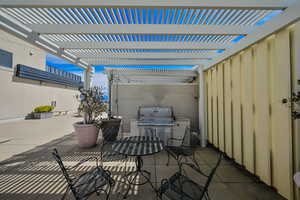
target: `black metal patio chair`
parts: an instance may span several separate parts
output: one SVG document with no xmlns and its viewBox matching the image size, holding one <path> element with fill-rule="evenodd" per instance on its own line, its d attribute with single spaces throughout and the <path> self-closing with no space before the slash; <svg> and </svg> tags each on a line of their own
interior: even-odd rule
<svg viewBox="0 0 300 200">
<path fill-rule="evenodd" d="M 89 198 L 89 196 L 95 193 L 99 196 L 102 191 L 106 194 L 106 199 L 109 199 L 111 188 L 116 182 L 111 178 L 111 174 L 108 170 L 104 170 L 98 163 L 98 158 L 92 157 L 82 160 L 72 167 L 66 168 L 62 161 L 62 160 L 57 150 L 58 149 L 54 149 L 52 153 L 53 157 L 57 162 L 67 182 L 68 186 L 66 191 L 62 198 L 63 200 L 70 189 L 71 193 L 72 192 L 76 200 L 84 200 Z M 91 160 L 95 160 L 97 165 L 90 170 L 78 176 L 76 176 L 71 172 L 81 165 L 86 162 Z"/>
<path fill-rule="evenodd" d="M 165 145 L 165 149 L 167 153 L 168 157 L 167 166 L 169 165 L 170 157 L 170 156 L 174 158 L 177 162 L 178 166 L 179 166 L 183 158 L 188 159 L 186 158 L 190 158 L 199 168 L 199 165 L 196 160 L 195 156 L 196 146 L 194 145 L 190 145 L 191 132 L 189 127 L 186 127 L 184 137 L 182 138 L 168 138 L 167 140 L 167 144 Z M 180 145 L 175 147 L 174 142 L 176 143 L 180 143 Z"/>
<path fill-rule="evenodd" d="M 122 155 L 112 151 L 112 146 L 116 140 L 118 136 L 118 134 L 120 127 L 121 120 L 117 119 L 113 119 L 115 120 L 109 123 L 105 123 L 101 125 L 102 137 L 103 135 L 102 139 L 100 149 L 101 162 L 114 161 L 127 159 L 127 156 Z"/>
<path fill-rule="evenodd" d="M 158 193 L 161 200 L 164 195 L 169 199 L 172 200 L 200 200 L 204 199 L 206 200 L 210 200 L 210 197 L 208 193 L 208 189 L 211 182 L 217 169 L 221 162 L 223 155 L 221 153 L 216 164 L 209 174 L 207 175 L 201 171 L 198 167 L 190 163 L 181 163 L 179 172 L 177 172 L 172 176 L 168 179 L 164 179 L 161 181 L 161 185 L 158 191 Z M 183 174 L 183 166 L 187 166 L 194 170 L 197 174 L 202 175 L 200 176 L 206 179 L 204 186 L 197 183 L 187 176 Z"/>
</svg>

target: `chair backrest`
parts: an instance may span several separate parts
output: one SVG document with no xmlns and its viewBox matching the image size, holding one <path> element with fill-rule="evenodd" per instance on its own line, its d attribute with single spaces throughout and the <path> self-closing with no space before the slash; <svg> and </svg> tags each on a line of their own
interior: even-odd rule
<svg viewBox="0 0 300 200">
<path fill-rule="evenodd" d="M 213 178 L 216 171 L 220 164 L 223 157 L 223 153 L 220 153 L 218 160 L 215 166 L 211 171 L 212 172 L 210 172 L 204 187 L 203 193 L 200 199 L 202 199 L 205 194 L 206 191 L 207 193 L 208 189 L 208 188 Z"/>
<path fill-rule="evenodd" d="M 75 192 L 73 187 L 73 183 L 71 178 L 65 166 L 64 165 L 58 152 L 57 149 L 54 149 L 52 153 L 52 154 L 54 158 L 58 164 L 61 170 L 62 171 L 65 178 L 68 184 L 68 185 L 72 191 L 73 192 Z"/>
</svg>

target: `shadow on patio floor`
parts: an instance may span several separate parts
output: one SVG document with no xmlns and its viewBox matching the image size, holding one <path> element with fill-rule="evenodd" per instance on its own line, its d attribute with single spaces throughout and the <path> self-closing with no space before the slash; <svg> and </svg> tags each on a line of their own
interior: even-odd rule
<svg viewBox="0 0 300 200">
<path fill-rule="evenodd" d="M 82 149 L 78 148 L 75 136 L 71 134 L 37 147 L 31 150 L 14 156 L 0 163 L 0 199 L 15 200 L 29 200 L 41 199 L 45 200 L 60 199 L 64 194 L 66 187 L 66 183 L 62 174 L 56 163 L 53 159 L 51 153 L 54 148 L 58 149 L 66 166 L 70 166 L 85 158 L 93 156 L 100 157 L 100 145 L 87 149 Z M 273 190 L 264 184 L 257 181 L 257 179 L 238 167 L 230 160 L 223 160 L 210 187 L 209 193 L 213 200 L 221 199 L 226 200 L 282 200 L 284 199 Z M 164 151 L 154 155 L 145 157 L 144 162 L 144 168 L 151 172 L 151 180 L 156 187 L 159 187 L 161 180 L 170 176 L 178 170 L 175 160 L 171 160 L 170 165 L 166 167 L 167 156 Z M 134 158 L 126 158 L 120 157 L 120 159 L 104 161 L 104 168 L 110 170 L 113 177 L 117 182 L 112 190 L 111 199 L 121 199 L 120 193 L 123 193 L 127 187 L 126 184 L 119 182 L 123 174 L 135 169 Z M 201 167 L 204 172 L 209 172 L 216 162 L 218 155 L 216 151 L 210 148 L 200 148 L 197 152 L 197 159 Z M 129 193 L 128 199 L 141 199 L 145 200 L 157 198 L 150 185 L 135 186 Z M 82 173 L 94 166 L 96 162 L 89 162 L 76 169 L 76 173 Z M 191 171 L 187 171 L 188 175 L 198 182 L 202 181 Z M 89 199 L 103 199 L 105 196 L 94 196 Z M 68 195 L 66 199 L 73 199 L 72 195 Z"/>
</svg>

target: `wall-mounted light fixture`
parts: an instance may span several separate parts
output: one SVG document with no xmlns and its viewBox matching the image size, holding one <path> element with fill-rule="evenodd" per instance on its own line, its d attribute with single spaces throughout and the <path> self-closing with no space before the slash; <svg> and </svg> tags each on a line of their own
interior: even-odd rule
<svg viewBox="0 0 300 200">
<path fill-rule="evenodd" d="M 30 50 L 29 53 L 30 56 L 33 56 L 34 55 L 34 51 L 32 50 Z"/>
</svg>

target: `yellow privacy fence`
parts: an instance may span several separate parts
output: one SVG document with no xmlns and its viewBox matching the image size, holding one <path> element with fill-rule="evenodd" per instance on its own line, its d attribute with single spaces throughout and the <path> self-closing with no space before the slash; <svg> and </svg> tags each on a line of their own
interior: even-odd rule
<svg viewBox="0 0 300 200">
<path fill-rule="evenodd" d="M 293 170 L 292 122 L 290 106 L 282 103 L 282 99 L 290 97 L 292 88 L 292 58 L 295 56 L 293 50 L 293 25 L 249 47 L 243 51 L 227 59 L 215 66 L 209 69 L 205 72 L 206 94 L 206 118 L 207 125 L 208 141 L 251 172 L 259 177 L 265 183 L 276 188 L 280 194 L 289 199 L 293 199 L 293 182 L 292 178 Z"/>
</svg>

